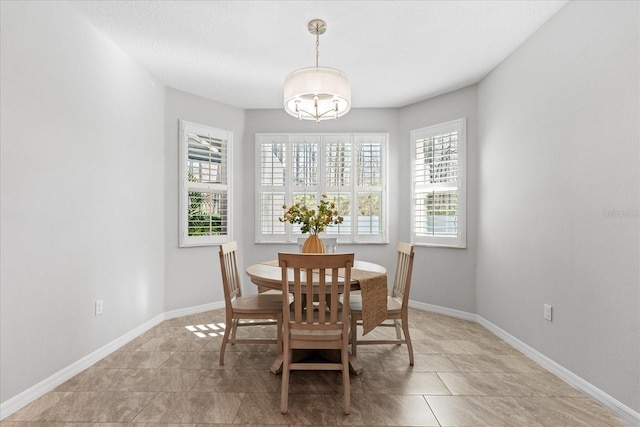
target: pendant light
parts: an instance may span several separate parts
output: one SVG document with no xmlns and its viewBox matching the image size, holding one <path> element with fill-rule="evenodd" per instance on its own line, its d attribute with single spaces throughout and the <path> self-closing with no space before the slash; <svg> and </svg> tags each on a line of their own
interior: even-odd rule
<svg viewBox="0 0 640 427">
<path fill-rule="evenodd" d="M 291 73 L 286 77 L 284 85 L 284 108 L 287 113 L 301 120 L 314 120 L 318 122 L 329 119 L 336 119 L 347 113 L 351 107 L 351 92 L 350 81 L 347 75 L 341 71 L 333 68 L 320 67 L 318 63 L 319 53 L 319 35 L 326 33 L 326 23 L 318 18 L 308 22 L 308 30 L 311 34 L 316 36 L 316 67 L 301 68 Z"/>
</svg>

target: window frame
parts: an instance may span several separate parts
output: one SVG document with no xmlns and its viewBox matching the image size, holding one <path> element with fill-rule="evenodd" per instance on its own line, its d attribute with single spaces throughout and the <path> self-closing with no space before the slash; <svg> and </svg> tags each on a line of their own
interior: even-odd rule
<svg viewBox="0 0 640 427">
<path fill-rule="evenodd" d="M 183 120 L 179 120 L 179 230 L 179 247 L 213 246 L 232 241 L 233 232 L 233 190 L 233 132 L 226 130 Z M 188 144 L 189 134 L 194 134 L 226 141 L 226 163 L 224 164 L 226 172 L 226 184 L 220 183 L 209 183 L 193 182 L 188 179 Z M 189 220 L 189 193 L 193 190 L 209 194 L 226 194 L 226 233 L 217 235 L 188 236 Z"/>
<path fill-rule="evenodd" d="M 326 144 L 345 142 L 351 144 L 351 178 L 348 191 L 343 194 L 348 194 L 351 201 L 352 214 L 355 208 L 353 201 L 357 199 L 359 192 L 376 191 L 380 193 L 380 213 L 382 217 L 379 222 L 380 232 L 375 234 L 358 234 L 357 221 L 351 225 L 349 234 L 331 232 L 340 226 L 332 226 L 322 233 L 322 237 L 336 237 L 339 243 L 348 244 L 359 244 L 368 243 L 377 244 L 388 243 L 388 175 L 387 171 L 388 159 L 388 133 L 380 132 L 371 133 L 255 133 L 255 183 L 256 187 L 255 210 L 255 243 L 297 243 L 297 239 L 305 234 L 295 233 L 291 224 L 284 223 L 284 234 L 270 234 L 262 232 L 261 199 L 263 194 L 284 193 L 284 202 L 277 206 L 272 206 L 273 217 L 280 217 L 285 213 L 282 204 L 289 206 L 293 203 L 294 194 L 303 194 L 292 184 L 292 163 L 285 157 L 284 163 L 285 179 L 282 186 L 274 186 L 262 185 L 261 177 L 262 165 L 262 144 L 280 143 L 285 145 L 286 157 L 290 153 L 292 144 L 306 141 L 318 143 L 316 163 L 317 176 L 316 185 L 305 186 L 303 193 L 314 195 L 318 202 L 322 194 L 336 194 L 336 187 L 328 187 L 326 178 L 327 160 Z M 355 169 L 358 144 L 368 140 L 380 144 L 380 155 L 382 164 L 380 168 L 381 177 L 379 186 L 358 186 Z"/>
<path fill-rule="evenodd" d="M 466 213 L 467 197 L 466 191 L 467 183 L 467 164 L 466 160 L 467 140 L 466 117 L 414 130 L 410 132 L 411 144 L 411 198 L 410 202 L 411 222 L 411 242 L 418 246 L 446 247 L 451 248 L 466 248 Z M 416 205 L 418 188 L 416 172 L 416 147 L 417 141 L 427 138 L 453 132 L 458 132 L 457 158 L 458 162 L 458 175 L 455 184 L 455 190 L 457 194 L 457 235 L 432 235 L 418 234 L 416 225 L 417 220 Z M 420 184 L 422 188 L 426 187 L 435 190 L 439 184 L 430 184 Z"/>
</svg>

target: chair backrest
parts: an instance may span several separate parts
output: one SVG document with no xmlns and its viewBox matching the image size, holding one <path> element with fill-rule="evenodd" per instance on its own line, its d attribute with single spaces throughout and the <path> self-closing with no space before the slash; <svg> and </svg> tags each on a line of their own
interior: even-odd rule
<svg viewBox="0 0 640 427">
<path fill-rule="evenodd" d="M 337 238 L 333 237 L 326 237 L 320 238 L 323 243 L 325 247 L 325 253 L 332 254 L 336 252 L 337 242 Z M 302 247 L 307 239 L 307 237 L 297 237 L 297 241 L 300 252 L 302 249 Z"/>
<path fill-rule="evenodd" d="M 237 297 L 242 296 L 241 282 L 238 270 L 236 253 L 237 251 L 237 241 L 233 241 L 227 243 L 221 244 L 219 250 L 220 264 L 224 293 L 226 306 L 231 308 L 231 301 Z"/>
<path fill-rule="evenodd" d="M 397 253 L 397 258 L 395 275 L 394 279 L 393 294 L 394 297 L 402 299 L 403 305 L 407 305 L 408 301 L 412 276 L 412 270 L 414 258 L 414 245 L 403 242 L 398 242 L 396 247 Z"/>
<path fill-rule="evenodd" d="M 311 254 L 279 253 L 278 258 L 282 273 L 283 307 L 285 332 L 290 329 L 317 330 L 342 330 L 347 334 L 349 319 L 349 296 L 351 276 L 351 271 L 354 261 L 354 253 L 334 254 Z M 293 294 L 293 310 L 289 305 L 289 294 Z"/>
</svg>

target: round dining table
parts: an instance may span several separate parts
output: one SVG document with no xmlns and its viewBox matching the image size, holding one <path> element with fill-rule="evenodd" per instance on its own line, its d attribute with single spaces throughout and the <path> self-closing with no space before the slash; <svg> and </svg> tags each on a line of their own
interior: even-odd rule
<svg viewBox="0 0 640 427">
<path fill-rule="evenodd" d="M 282 273 L 277 260 L 271 260 L 253 264 L 246 269 L 246 273 L 252 282 L 260 287 L 276 290 L 282 290 Z M 352 270 L 351 286 L 351 290 L 360 290 L 360 282 L 357 276 L 353 274 L 353 269 L 379 275 L 386 275 L 387 271 L 383 266 L 370 262 L 355 260 Z"/>
<path fill-rule="evenodd" d="M 382 321 L 386 316 L 386 296 L 387 292 L 386 283 L 387 270 L 381 265 L 365 261 L 355 260 L 351 273 L 351 279 L 350 290 L 358 290 L 362 291 L 363 307 L 363 316 L 366 310 L 373 315 L 373 323 Z M 269 260 L 250 265 L 245 271 L 251 281 L 261 289 L 282 290 L 282 273 L 277 260 Z M 358 376 L 364 370 L 356 357 L 350 355 L 350 363 L 351 371 Z M 275 374 L 280 373 L 282 368 L 282 354 L 279 354 L 276 360 L 271 367 L 270 371 Z M 367 300 L 371 301 L 367 305 Z M 371 297 L 368 296 L 371 291 Z"/>
</svg>

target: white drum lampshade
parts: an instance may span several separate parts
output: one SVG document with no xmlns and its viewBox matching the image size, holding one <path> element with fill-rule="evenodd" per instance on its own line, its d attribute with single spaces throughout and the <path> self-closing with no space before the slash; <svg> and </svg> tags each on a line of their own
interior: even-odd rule
<svg viewBox="0 0 640 427">
<path fill-rule="evenodd" d="M 350 81 L 347 75 L 341 71 L 336 69 L 318 66 L 318 52 L 316 52 L 316 67 L 302 68 L 291 73 L 286 77 L 284 85 L 284 108 L 287 113 L 301 120 L 314 120 L 318 122 L 329 119 L 336 119 L 347 113 L 351 107 L 351 88 Z M 326 31 L 326 24 L 320 20 L 312 20 L 308 25 L 309 31 L 317 36 L 316 49 L 319 44 L 319 35 Z"/>
</svg>

